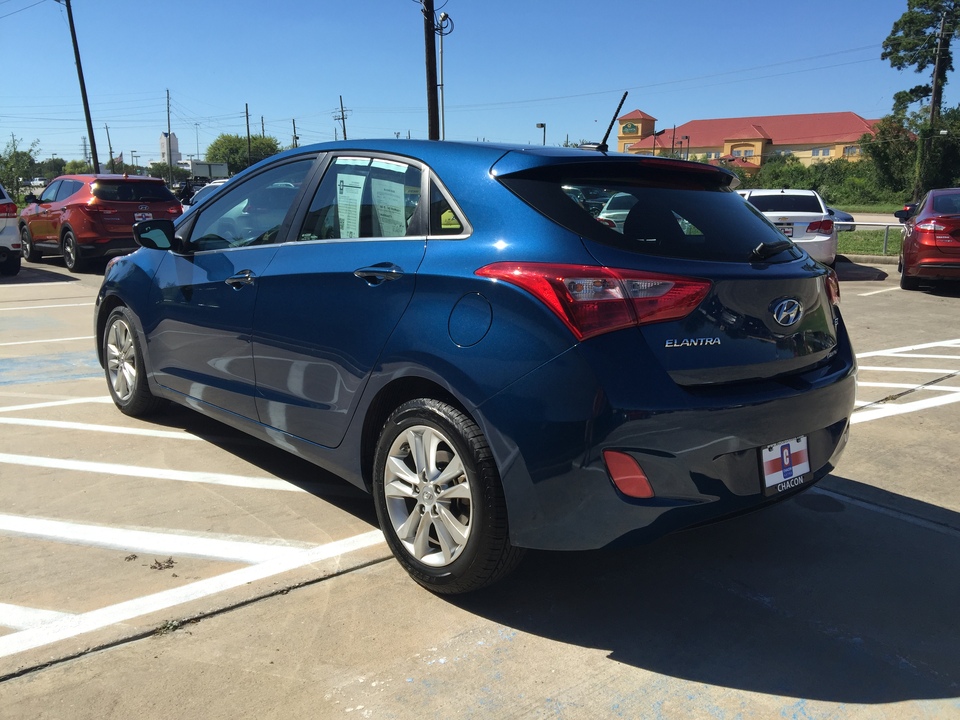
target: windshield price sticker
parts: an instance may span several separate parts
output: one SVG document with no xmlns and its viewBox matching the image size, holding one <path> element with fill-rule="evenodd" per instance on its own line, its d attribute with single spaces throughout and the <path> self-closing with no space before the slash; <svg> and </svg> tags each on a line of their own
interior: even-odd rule
<svg viewBox="0 0 960 720">
<path fill-rule="evenodd" d="M 810 480 L 806 475 L 810 472 L 810 468 L 806 436 L 801 436 L 761 448 L 761 462 L 764 479 L 764 495 L 775 495 L 801 486 Z"/>
</svg>

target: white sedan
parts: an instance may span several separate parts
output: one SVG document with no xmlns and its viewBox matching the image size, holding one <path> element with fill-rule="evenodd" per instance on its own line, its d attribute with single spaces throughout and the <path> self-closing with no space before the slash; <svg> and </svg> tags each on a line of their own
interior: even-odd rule
<svg viewBox="0 0 960 720">
<path fill-rule="evenodd" d="M 784 234 L 816 260 L 831 267 L 835 263 L 837 252 L 837 228 L 832 214 L 818 193 L 811 190 L 787 189 L 774 190 L 766 189 L 738 190 L 741 195 L 766 217 Z"/>
</svg>

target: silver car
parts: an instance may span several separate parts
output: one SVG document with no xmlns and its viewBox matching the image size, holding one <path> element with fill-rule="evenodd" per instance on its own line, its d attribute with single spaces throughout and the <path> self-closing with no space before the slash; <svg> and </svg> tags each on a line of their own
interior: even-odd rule
<svg viewBox="0 0 960 720">
<path fill-rule="evenodd" d="M 613 228 L 622 233 L 624 221 L 629 211 L 637 201 L 636 196 L 626 193 L 619 192 L 611 196 L 607 201 L 597 217 L 598 221 L 607 226 Z"/>
<path fill-rule="evenodd" d="M 814 259 L 826 265 L 833 266 L 836 260 L 837 248 L 837 227 L 832 214 L 819 194 L 813 190 L 785 189 L 774 190 L 766 189 L 738 190 L 741 195 L 766 217 L 787 237 L 803 249 Z"/>
</svg>

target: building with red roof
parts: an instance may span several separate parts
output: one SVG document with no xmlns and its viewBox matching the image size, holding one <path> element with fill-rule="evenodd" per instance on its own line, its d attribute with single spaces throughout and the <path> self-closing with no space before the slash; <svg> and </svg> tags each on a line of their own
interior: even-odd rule
<svg viewBox="0 0 960 720">
<path fill-rule="evenodd" d="M 656 129 L 656 118 L 638 109 L 618 118 L 618 150 L 627 153 L 665 155 L 678 154 L 685 158 L 695 157 L 704 158 L 713 164 L 722 163 L 735 164 L 748 171 L 759 169 L 764 159 L 778 155 L 794 155 L 805 165 L 841 157 L 851 160 L 860 159 L 860 137 L 873 133 L 876 120 L 867 120 L 852 112 L 820 113 L 695 120 L 670 128 Z"/>
</svg>

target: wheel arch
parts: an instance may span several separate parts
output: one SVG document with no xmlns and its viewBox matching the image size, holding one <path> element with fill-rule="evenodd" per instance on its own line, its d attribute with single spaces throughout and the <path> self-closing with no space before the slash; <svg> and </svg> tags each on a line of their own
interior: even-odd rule
<svg viewBox="0 0 960 720">
<path fill-rule="evenodd" d="M 103 338 L 109 316 L 118 307 L 128 307 L 117 295 L 107 295 L 100 303 L 97 309 L 97 314 L 95 320 L 95 333 L 97 356 L 101 367 L 104 367 L 103 348 Z"/>
<path fill-rule="evenodd" d="M 374 457 L 377 443 L 386 420 L 394 410 L 407 401 L 419 398 L 433 399 L 447 403 L 459 410 L 476 422 L 478 420 L 451 391 L 438 383 L 426 378 L 417 376 L 397 378 L 379 390 L 367 409 L 364 418 L 361 439 L 360 455 L 362 480 L 367 490 L 372 492 Z"/>
</svg>

